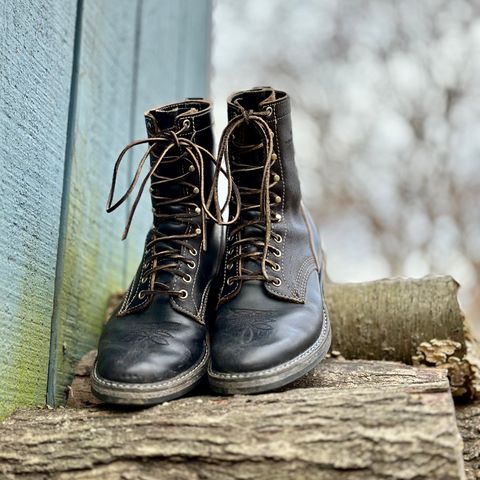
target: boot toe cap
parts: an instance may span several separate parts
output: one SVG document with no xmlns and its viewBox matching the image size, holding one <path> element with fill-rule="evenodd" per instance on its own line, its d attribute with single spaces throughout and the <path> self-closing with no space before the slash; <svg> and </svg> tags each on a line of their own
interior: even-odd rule
<svg viewBox="0 0 480 480">
<path fill-rule="evenodd" d="M 211 360 L 213 369 L 218 372 L 231 373 L 243 373 L 267 370 L 288 362 L 304 352 L 316 342 L 322 330 L 322 318 L 315 319 L 315 313 L 309 308 L 298 308 L 294 305 L 282 311 L 266 312 L 258 312 L 256 319 L 248 318 L 248 311 L 232 313 L 231 311 L 225 311 L 225 317 L 219 317 L 212 344 Z"/>
<path fill-rule="evenodd" d="M 113 317 L 105 329 L 100 340 L 96 366 L 96 372 L 103 379 L 125 383 L 138 383 L 143 384 L 159 382 L 173 378 L 183 373 L 200 361 L 205 352 L 205 330 L 203 326 L 189 319 L 177 321 L 172 320 L 159 322 L 150 320 L 138 322 L 130 317 Z"/>
</svg>

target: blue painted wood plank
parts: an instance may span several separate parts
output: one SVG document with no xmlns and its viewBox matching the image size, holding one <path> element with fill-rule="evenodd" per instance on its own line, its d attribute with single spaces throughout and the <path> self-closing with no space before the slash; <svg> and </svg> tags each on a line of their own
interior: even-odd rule
<svg viewBox="0 0 480 480">
<path fill-rule="evenodd" d="M 211 0 L 185 0 L 174 2 L 167 0 L 143 0 L 141 11 L 140 29 L 137 64 L 138 73 L 133 112 L 133 126 L 132 139 L 146 137 L 143 113 L 147 110 L 166 103 L 182 100 L 188 97 L 202 97 L 208 95 L 209 87 L 211 36 L 211 21 L 212 9 Z M 128 241 L 128 253 L 127 278 L 133 276 L 140 258 L 146 233 L 152 223 L 150 199 L 145 195 L 138 208 Z M 131 176 L 135 169 L 142 152 L 138 150 L 132 157 Z"/>
<path fill-rule="evenodd" d="M 0 236 L 0 400 L 0 418 L 17 406 L 44 404 L 45 399 L 57 245 L 58 241 L 70 82 L 72 64 L 76 1 L 39 0 L 35 2 L 19 2 L 15 0 L 0 0 Z"/>
<path fill-rule="evenodd" d="M 75 365 L 82 354 L 96 345 L 109 295 L 114 291 L 125 287 L 123 271 L 126 255 L 126 243 L 119 240 L 126 216 L 119 211 L 107 216 L 105 209 L 114 160 L 130 135 L 131 100 L 135 83 L 135 48 L 137 3 L 129 0 L 84 0 L 79 57 L 79 72 L 72 144 L 68 200 L 63 221 L 65 238 L 63 261 L 60 266 L 54 318 L 54 348 L 50 361 L 49 401 L 60 403 L 65 399 L 65 389 L 71 379 Z M 126 188 L 126 168 L 119 179 L 118 189 Z"/>
</svg>

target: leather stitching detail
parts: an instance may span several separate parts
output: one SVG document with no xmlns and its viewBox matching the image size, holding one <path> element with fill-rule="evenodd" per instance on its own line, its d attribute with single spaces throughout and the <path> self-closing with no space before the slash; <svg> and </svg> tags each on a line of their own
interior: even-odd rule
<svg viewBox="0 0 480 480">
<path fill-rule="evenodd" d="M 137 285 L 134 294 L 129 298 L 128 303 L 127 302 L 124 309 L 123 304 L 119 313 L 120 315 L 124 316 L 131 313 L 141 310 L 144 306 L 151 302 L 151 298 L 147 297 L 144 301 L 132 308 L 131 304 L 135 298 L 138 294 L 144 270 L 145 270 L 145 250 L 142 259 L 142 267 L 139 275 L 136 277 L 137 281 Z M 133 281 L 131 287 L 136 283 Z"/>
<path fill-rule="evenodd" d="M 307 218 L 305 210 L 305 208 L 302 201 L 300 205 L 300 207 L 302 214 L 303 219 L 307 229 L 309 240 L 310 248 L 315 261 L 318 272 L 320 269 L 320 264 L 316 250 L 314 244 L 313 234 L 311 228 L 310 223 Z"/>
<path fill-rule="evenodd" d="M 178 311 L 185 313 L 200 323 L 203 323 L 198 311 L 194 302 L 193 305 L 196 312 L 192 312 L 189 308 L 183 306 L 178 303 L 176 298 L 172 297 L 171 296 L 170 301 L 172 306 Z M 200 265 L 200 261 L 201 255 L 198 256 L 198 261 L 195 276 L 197 273 Z M 194 281 L 192 278 L 192 284 L 190 295 L 193 295 L 193 287 Z M 175 278 L 174 283 L 174 288 L 177 288 L 177 278 Z M 200 251 L 202 244 L 200 244 L 198 251 Z"/>
<path fill-rule="evenodd" d="M 219 304 L 222 304 L 229 300 L 233 298 L 239 293 L 240 289 L 240 283 L 238 280 L 232 287 L 232 291 L 227 294 L 222 296 L 224 289 L 228 290 L 228 284 L 226 283 L 227 275 L 228 253 L 226 250 L 225 254 L 224 269 L 224 275 L 223 279 L 222 288 L 219 295 Z M 235 261 L 235 276 L 239 275 L 241 270 L 240 265 L 241 260 L 240 257 Z M 235 246 L 235 254 L 238 254 L 240 251 L 240 246 Z M 236 235 L 240 240 L 240 234 L 238 233 Z"/>
<path fill-rule="evenodd" d="M 272 123 L 272 122 L 280 120 L 290 115 L 291 113 L 292 112 L 287 112 L 287 113 L 281 116 L 277 116 L 275 112 L 273 116 L 274 118 L 271 120 L 266 122 L 268 123 Z"/>
<path fill-rule="evenodd" d="M 316 265 L 314 257 L 309 257 L 304 260 L 296 276 L 295 283 L 296 285 L 300 284 L 298 288 L 294 289 L 298 294 L 298 297 L 305 301 L 306 288 L 311 274 L 314 271 L 316 271 Z"/>
<path fill-rule="evenodd" d="M 211 286 L 213 279 L 210 279 L 207 283 L 201 298 L 200 307 L 199 311 L 201 319 L 201 323 L 205 324 L 205 320 L 204 317 L 208 301 L 208 297 L 210 292 Z"/>
<path fill-rule="evenodd" d="M 282 220 L 280 223 L 284 229 L 283 242 L 280 248 L 282 252 L 281 263 L 281 275 L 284 286 L 286 282 L 284 264 L 284 253 L 286 248 L 286 244 L 288 240 L 288 224 L 285 219 L 285 185 L 283 164 L 278 141 L 278 120 L 279 120 L 289 115 L 288 113 L 278 118 L 274 109 L 275 133 L 275 137 L 276 152 L 279 159 L 279 165 L 281 173 L 282 187 L 282 205 L 281 210 Z M 296 303 L 302 302 L 295 295 L 291 295 L 287 292 L 282 292 L 281 288 L 276 288 L 269 285 L 267 289 L 271 294 L 284 299 L 292 301 Z"/>
<path fill-rule="evenodd" d="M 194 130 L 194 135 L 192 137 L 192 141 L 194 137 L 194 136 L 199 133 L 212 128 L 213 127 L 213 123 L 211 123 L 211 124 L 203 128 L 199 129 L 195 129 L 195 128 L 193 125 L 192 127 Z"/>
</svg>

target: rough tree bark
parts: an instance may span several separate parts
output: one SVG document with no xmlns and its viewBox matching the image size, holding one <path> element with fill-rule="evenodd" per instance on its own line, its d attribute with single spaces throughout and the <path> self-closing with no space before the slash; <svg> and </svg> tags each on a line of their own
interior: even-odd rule
<svg viewBox="0 0 480 480">
<path fill-rule="evenodd" d="M 470 404 L 458 405 L 456 409 L 457 419 L 457 423 L 464 442 L 464 455 L 466 475 L 468 480 L 480 480 L 480 402 Z"/>
<path fill-rule="evenodd" d="M 416 355 L 417 347 L 423 342 L 435 339 L 447 339 L 461 344 L 460 354 L 465 354 L 464 317 L 457 300 L 458 283 L 452 278 L 447 276 L 438 276 L 419 279 L 387 279 L 365 283 L 339 284 L 331 283 L 326 285 L 327 302 L 332 320 L 333 334 L 333 349 L 340 351 L 345 358 L 383 359 L 411 363 L 412 356 Z"/>
<path fill-rule="evenodd" d="M 456 426 L 453 403 L 444 370 L 420 369 L 390 362 L 342 361 L 329 360 L 296 387 L 309 386 L 276 393 L 252 396 L 219 397 L 205 396 L 186 398 L 143 410 L 109 410 L 99 407 L 72 409 L 18 411 L 0 427 L 0 471 L 5 478 L 82 479 L 220 479 L 369 479 L 463 479 L 462 443 Z"/>
</svg>

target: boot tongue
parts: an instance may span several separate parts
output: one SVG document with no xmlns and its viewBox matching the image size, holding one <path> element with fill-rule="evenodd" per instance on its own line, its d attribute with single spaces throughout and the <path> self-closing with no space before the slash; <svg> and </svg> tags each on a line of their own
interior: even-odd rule
<svg viewBox="0 0 480 480">
<path fill-rule="evenodd" d="M 168 130 L 175 127 L 178 119 L 198 112 L 197 108 L 192 108 L 189 106 L 179 105 L 174 108 L 151 110 L 145 113 L 145 119 L 149 138 L 161 135 L 162 131 Z M 175 203 L 168 205 L 164 205 L 152 196 L 152 205 L 158 213 L 165 214 L 172 214 L 171 220 L 163 217 L 154 216 L 154 224 L 157 230 L 166 234 L 177 234 L 182 233 L 185 229 L 185 224 L 177 221 L 172 217 L 176 213 L 184 213 L 184 208 Z M 168 153 L 156 170 L 156 175 L 167 178 L 174 178 L 182 176 L 188 162 L 185 160 L 173 161 L 180 153 L 177 147 L 173 147 Z M 173 199 L 185 197 L 185 186 L 176 181 L 162 183 L 159 185 L 153 185 L 153 195 Z M 155 156 L 151 155 L 151 166 L 157 161 L 158 155 L 162 154 L 162 148 L 154 150 Z M 196 174 L 195 172 L 183 179 L 195 184 Z M 152 176 L 152 183 L 158 182 L 158 178 Z"/>
<path fill-rule="evenodd" d="M 145 119 L 148 135 L 153 136 L 162 130 L 170 129 L 175 126 L 175 120 L 181 117 L 193 114 L 198 112 L 197 108 L 192 108 L 179 106 L 176 108 L 167 110 L 159 109 L 149 111 L 145 113 Z"/>
<path fill-rule="evenodd" d="M 234 103 L 248 110 L 258 111 L 266 104 L 276 100 L 276 95 L 275 90 L 270 87 L 259 87 L 243 92 L 238 97 L 234 99 Z"/>
<path fill-rule="evenodd" d="M 234 104 L 247 110 L 261 111 L 266 104 L 273 102 L 277 99 L 276 91 L 270 87 L 257 87 L 250 90 L 246 91 L 240 93 L 232 99 Z M 262 178 L 262 170 L 258 169 L 253 172 L 247 170 L 240 173 L 237 172 L 235 180 L 239 185 L 243 185 L 253 189 L 260 189 Z M 262 140 L 258 131 L 254 126 L 246 125 L 236 134 L 236 141 L 241 145 L 254 145 L 260 143 Z M 241 163 L 250 165 L 263 167 L 266 161 L 262 152 L 258 150 L 242 157 Z M 249 225 L 242 230 L 242 238 L 246 238 L 250 237 L 264 240 L 265 236 L 265 229 L 255 225 Z M 241 221 L 245 221 L 258 220 L 261 212 L 257 209 L 246 209 L 241 212 Z M 243 261 L 243 268 L 253 272 L 258 273 L 261 268 L 260 263 L 247 257 Z M 246 194 L 243 201 L 249 205 L 260 205 L 260 194 Z M 250 242 L 243 244 L 242 249 L 244 253 L 251 252 L 258 252 L 264 250 L 260 246 Z M 264 225 L 264 221 L 259 221 L 259 225 Z"/>
<path fill-rule="evenodd" d="M 248 167 L 241 172 L 237 171 L 234 175 L 236 183 L 247 187 L 250 189 L 260 190 L 263 176 L 263 169 L 266 160 L 261 150 L 257 150 L 239 157 L 239 161 L 243 164 L 262 168 L 249 171 Z M 249 208 L 242 210 L 240 222 L 246 222 L 259 220 L 261 215 L 260 208 L 260 193 L 250 194 L 245 192 L 242 196 L 242 202 L 247 206 L 259 205 L 257 208 Z M 239 100 L 239 104 L 245 108 L 250 108 L 255 111 L 261 109 L 260 105 L 275 99 L 275 93 L 272 91 L 262 91 L 260 92 L 246 92 L 248 96 Z M 260 143 L 262 140 L 256 128 L 250 125 L 246 125 L 236 134 L 236 141 L 241 145 L 254 145 Z M 259 227 L 265 225 L 265 219 L 259 221 L 258 225 L 250 225 L 245 227 L 242 231 L 242 238 L 252 238 L 264 240 L 265 236 L 265 228 Z M 260 271 L 261 267 L 259 262 L 248 257 L 243 259 L 243 268 L 256 273 Z M 243 244 L 242 249 L 244 253 L 251 253 L 264 250 L 258 245 L 249 242 Z"/>
<path fill-rule="evenodd" d="M 161 214 L 160 218 L 154 214 L 153 224 L 157 232 L 163 235 L 176 235 L 185 233 L 187 225 L 175 219 L 176 214 L 185 213 L 185 208 L 176 202 L 166 205 L 156 197 L 161 197 L 165 199 L 180 199 L 186 195 L 185 186 L 178 181 L 167 182 L 159 184 L 160 177 L 173 179 L 182 175 L 188 162 L 184 159 L 174 160 L 180 153 L 177 147 L 173 147 L 168 153 L 156 170 L 151 179 L 152 192 L 151 203 L 156 213 Z M 196 112 L 196 109 L 179 108 L 172 110 L 151 110 L 145 114 L 145 118 L 148 136 L 153 137 L 161 135 L 163 131 L 171 129 L 176 125 L 176 121 L 180 115 L 184 116 Z M 156 251 L 172 248 L 174 244 L 168 241 L 162 242 L 157 242 L 155 247 Z M 159 272 L 156 281 L 168 283 L 172 275 L 167 272 Z M 152 166 L 157 161 L 158 155 L 162 155 L 163 148 L 160 147 L 154 151 L 155 155 L 151 155 L 150 161 Z M 195 184 L 196 174 L 192 173 L 192 177 L 183 179 Z M 164 148 L 169 144 L 165 143 Z"/>
<path fill-rule="evenodd" d="M 263 106 L 264 105 L 272 102 L 276 100 L 276 95 L 275 90 L 271 89 L 271 92 L 269 96 L 265 99 L 260 102 L 259 105 Z"/>
</svg>

